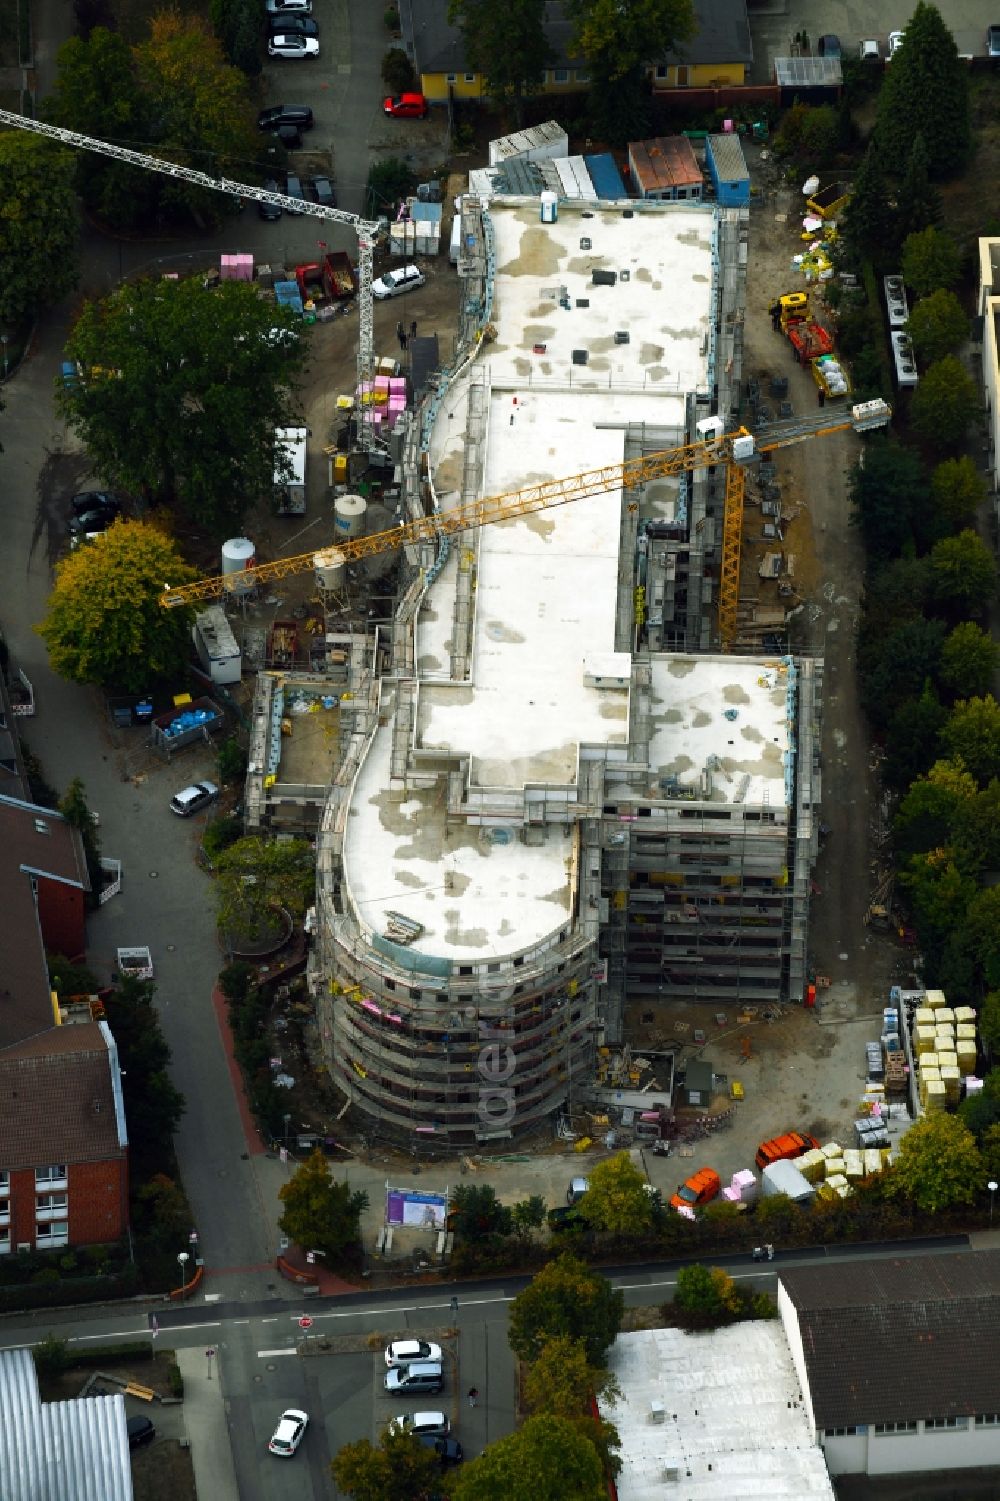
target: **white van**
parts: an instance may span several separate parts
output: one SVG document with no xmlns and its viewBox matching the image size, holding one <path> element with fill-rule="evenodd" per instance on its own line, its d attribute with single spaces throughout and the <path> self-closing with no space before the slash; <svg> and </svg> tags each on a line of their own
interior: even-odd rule
<svg viewBox="0 0 1000 1501">
<path fill-rule="evenodd" d="M 308 429 L 304 427 L 275 429 L 275 460 L 274 485 L 278 515 L 300 515 L 306 512 L 306 458 Z"/>
</svg>

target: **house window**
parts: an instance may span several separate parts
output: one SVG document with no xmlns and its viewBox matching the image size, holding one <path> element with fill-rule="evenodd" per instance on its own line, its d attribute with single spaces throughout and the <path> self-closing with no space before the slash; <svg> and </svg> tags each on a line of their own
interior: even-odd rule
<svg viewBox="0 0 1000 1501">
<path fill-rule="evenodd" d="M 449 85 L 454 85 L 457 81 L 457 74 L 453 73 L 446 74 L 446 83 Z"/>
<path fill-rule="evenodd" d="M 67 1178 L 66 1164 L 53 1164 L 36 1168 L 35 1173 L 36 1190 L 43 1189 L 61 1183 L 65 1183 Z"/>
<path fill-rule="evenodd" d="M 828 1428 L 824 1430 L 824 1437 L 829 1438 L 856 1436 L 860 1431 L 857 1426 L 844 1426 L 846 1427 Z"/>
<path fill-rule="evenodd" d="M 68 1198 L 65 1192 L 36 1195 L 36 1217 L 49 1219 L 66 1218 L 68 1213 Z"/>
<path fill-rule="evenodd" d="M 0 1228 L 0 1255 L 10 1254 L 11 1250 L 11 1238 L 9 1229 L 4 1230 Z"/>
<path fill-rule="evenodd" d="M 658 80 L 665 80 L 668 76 L 668 65 L 662 63 L 655 66 L 655 78 Z"/>
<path fill-rule="evenodd" d="M 48 1222 L 36 1222 L 35 1238 L 37 1247 L 44 1249 L 68 1245 L 68 1222 L 63 1220 Z"/>
<path fill-rule="evenodd" d="M 575 81 L 579 84 L 586 84 L 590 82 L 590 76 L 589 71 L 578 69 L 575 72 Z"/>
<path fill-rule="evenodd" d="M 0 1172 L 0 1194 L 7 1194 L 9 1191 L 9 1186 L 10 1180 L 8 1171 L 4 1170 Z"/>
<path fill-rule="evenodd" d="M 464 82 L 468 85 L 475 84 L 477 77 L 477 75 L 473 73 L 466 73 L 464 76 Z"/>
<path fill-rule="evenodd" d="M 975 1415 L 974 1423 L 976 1427 L 995 1427 L 1000 1426 L 1000 1413 L 981 1413 Z"/>
<path fill-rule="evenodd" d="M 924 1423 L 925 1432 L 945 1430 L 965 1430 L 968 1426 L 968 1418 L 964 1415 L 938 1418 L 926 1419 Z"/>
<path fill-rule="evenodd" d="M 552 70 L 551 78 L 554 84 L 565 84 L 569 82 L 570 74 L 568 69 L 561 68 Z"/>
<path fill-rule="evenodd" d="M 885 1435 L 916 1434 L 918 1425 L 916 1421 L 891 1422 L 874 1425 L 874 1434 L 879 1435 Z"/>
</svg>

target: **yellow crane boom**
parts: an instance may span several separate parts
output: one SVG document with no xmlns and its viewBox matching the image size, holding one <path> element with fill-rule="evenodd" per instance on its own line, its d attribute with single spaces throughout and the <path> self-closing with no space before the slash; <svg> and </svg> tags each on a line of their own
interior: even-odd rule
<svg viewBox="0 0 1000 1501">
<path fill-rule="evenodd" d="M 858 405 L 836 418 L 830 413 L 774 425 L 757 439 L 745 427 L 728 434 L 714 431 L 696 442 L 556 480 L 549 480 L 515 491 L 502 493 L 403 523 L 391 529 L 257 565 L 250 570 L 255 583 L 267 583 L 307 571 L 319 565 L 347 564 L 408 543 L 417 543 L 528 515 L 618 489 L 632 490 L 651 480 L 722 464 L 727 467 L 720 577 L 719 632 L 724 650 L 731 646 L 736 630 L 746 466 L 757 456 L 812 437 L 852 429 L 862 433 L 888 424 L 892 411 L 885 402 L 877 401 Z M 246 584 L 247 572 L 215 576 L 164 591 L 159 602 L 168 609 L 218 598 Z"/>
</svg>

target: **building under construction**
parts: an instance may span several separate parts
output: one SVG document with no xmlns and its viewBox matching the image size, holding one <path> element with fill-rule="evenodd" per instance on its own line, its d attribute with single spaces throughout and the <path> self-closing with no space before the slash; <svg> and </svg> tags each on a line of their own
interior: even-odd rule
<svg viewBox="0 0 1000 1501">
<path fill-rule="evenodd" d="M 392 1138 L 447 1150 L 524 1137 L 552 1120 L 593 1074 L 596 1047 L 620 1041 L 626 994 L 709 1000 L 798 998 L 805 982 L 809 874 L 817 844 L 819 664 L 781 655 L 713 655 L 726 472 L 720 464 L 630 490 L 617 486 L 573 503 L 414 548 L 391 639 L 356 656 L 343 758 L 319 821 L 317 935 L 312 974 L 324 1053 L 333 1079 L 359 1112 Z M 746 211 L 673 204 L 586 205 L 495 198 L 487 210 L 467 196 L 462 205 L 462 349 L 397 452 L 405 503 L 413 515 L 687 443 L 712 416 L 733 427 L 740 382 Z"/>
</svg>

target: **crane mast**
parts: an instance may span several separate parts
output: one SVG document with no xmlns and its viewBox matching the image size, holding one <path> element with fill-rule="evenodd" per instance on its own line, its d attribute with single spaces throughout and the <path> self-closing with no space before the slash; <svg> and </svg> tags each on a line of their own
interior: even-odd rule
<svg viewBox="0 0 1000 1501">
<path fill-rule="evenodd" d="M 373 270 L 374 253 L 379 233 L 378 223 L 337 208 L 310 203 L 224 177 L 214 177 L 201 171 L 12 112 L 0 109 L 0 124 L 33 132 L 64 145 L 100 154 L 117 161 L 155 172 L 207 189 L 276 206 L 290 213 L 304 214 L 327 221 L 346 224 L 356 232 L 358 247 L 358 296 L 359 318 L 357 373 L 359 391 L 374 375 Z M 357 406 L 359 447 L 367 454 L 377 447 L 371 406 L 359 399 Z"/>
</svg>

